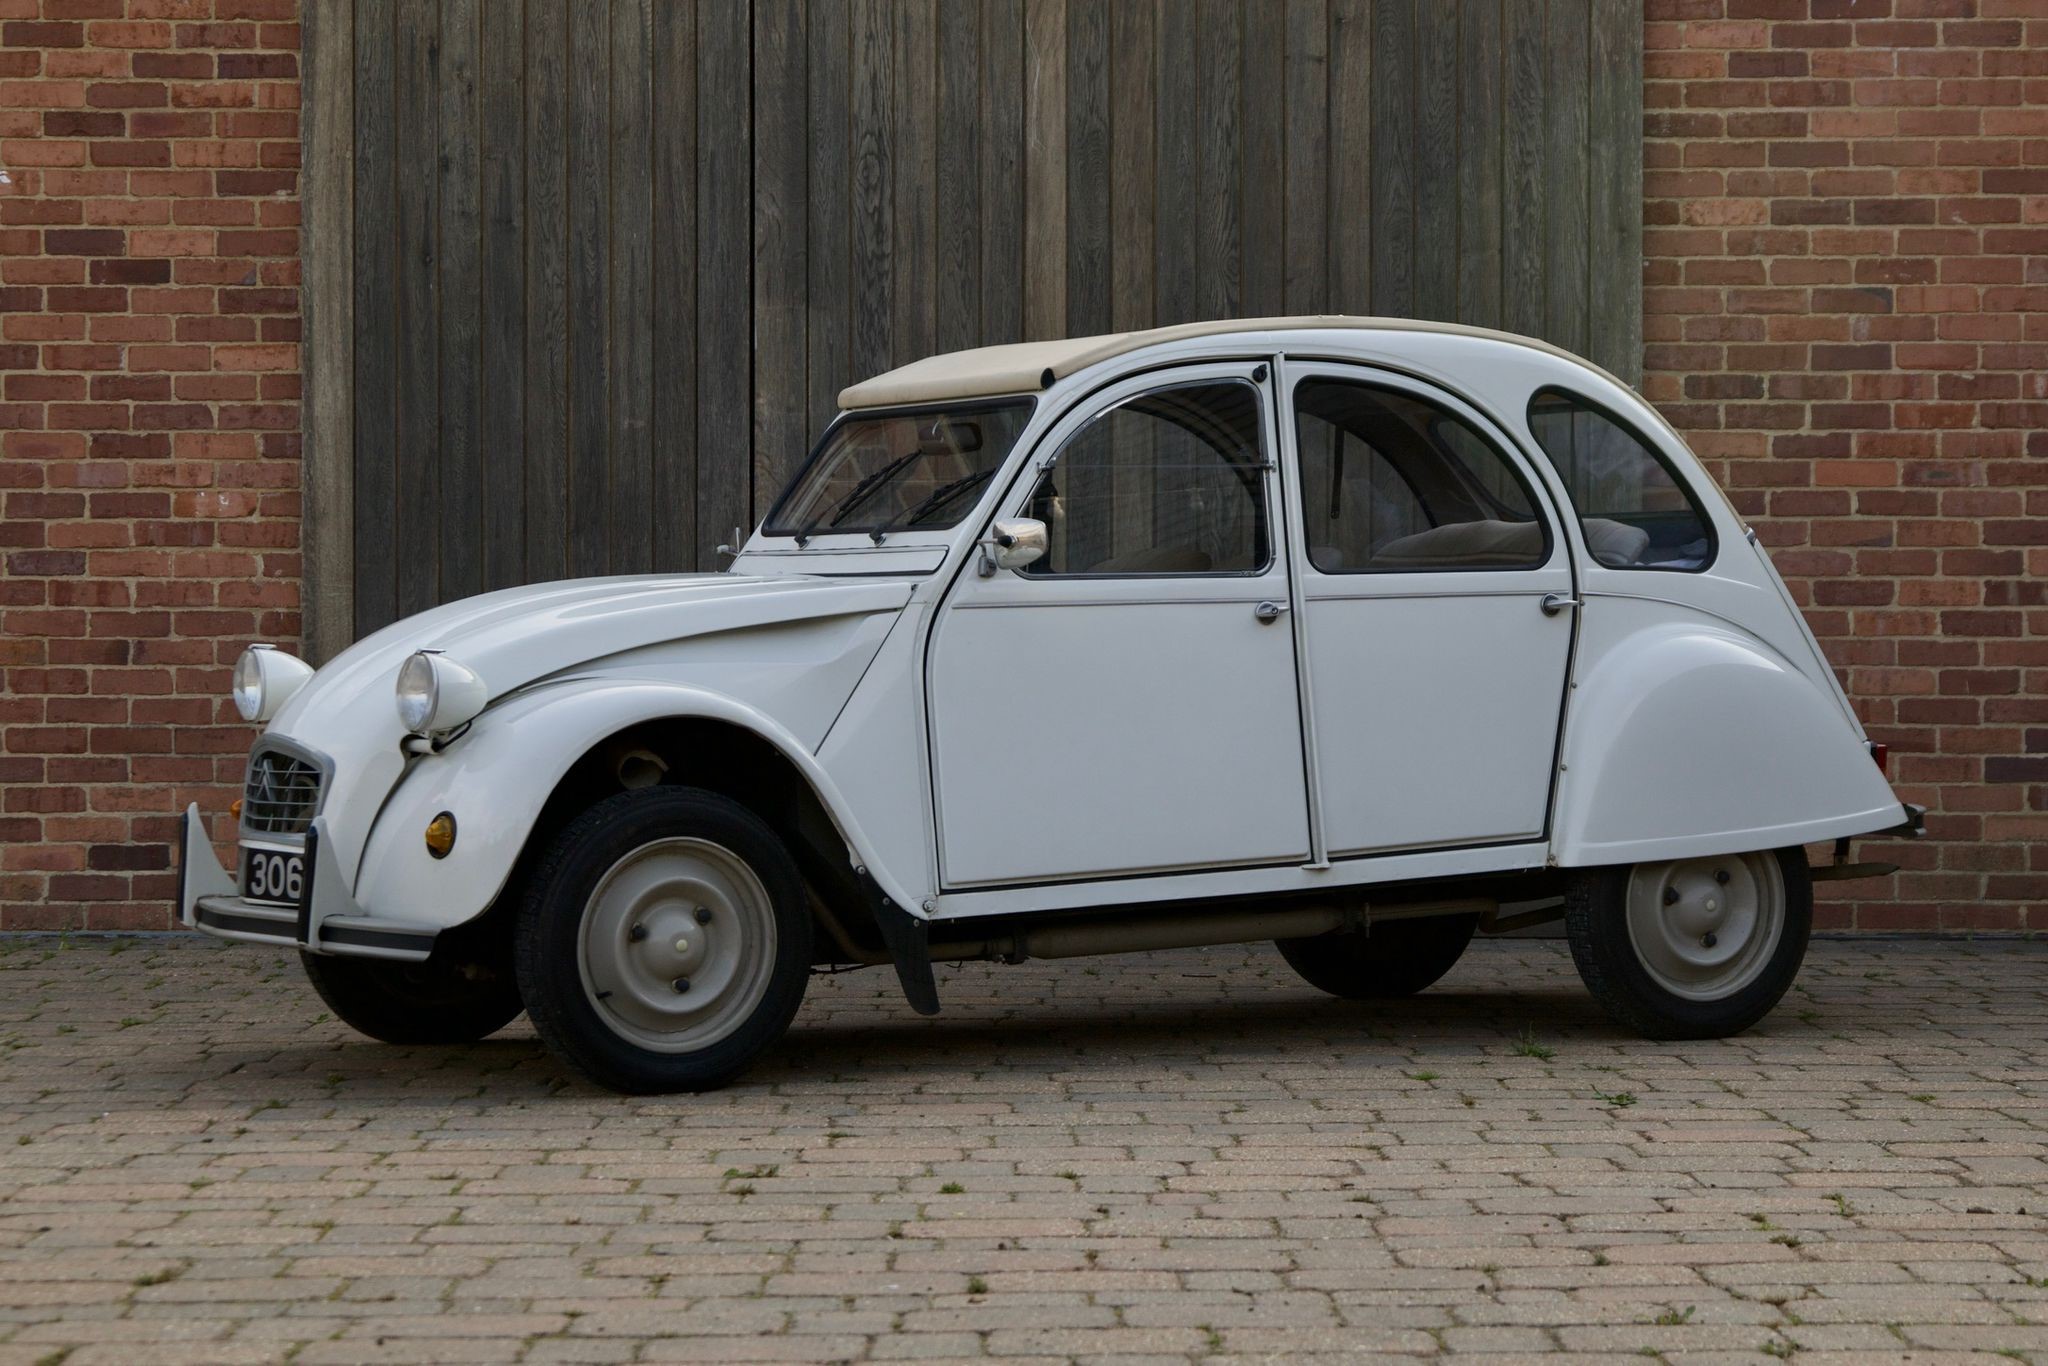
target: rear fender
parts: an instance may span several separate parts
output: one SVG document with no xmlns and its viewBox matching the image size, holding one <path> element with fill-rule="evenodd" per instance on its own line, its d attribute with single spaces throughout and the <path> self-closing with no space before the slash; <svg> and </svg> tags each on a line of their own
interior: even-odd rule
<svg viewBox="0 0 2048 1366">
<path fill-rule="evenodd" d="M 445 928 L 470 920 L 490 907 L 506 884 L 549 797 L 571 766 L 602 741 L 638 724 L 689 717 L 725 722 L 751 732 L 780 751 L 806 779 L 859 864 L 900 904 L 909 904 L 896 880 L 878 864 L 840 794 L 811 753 L 777 721 L 725 695 L 685 685 L 606 679 L 586 679 L 543 686 L 494 706 L 455 744 L 441 754 L 414 758 L 374 823 L 357 879 L 356 900 L 379 917 Z M 455 816 L 456 844 L 446 858 L 434 859 L 424 845 L 425 826 L 443 810 Z"/>
</svg>

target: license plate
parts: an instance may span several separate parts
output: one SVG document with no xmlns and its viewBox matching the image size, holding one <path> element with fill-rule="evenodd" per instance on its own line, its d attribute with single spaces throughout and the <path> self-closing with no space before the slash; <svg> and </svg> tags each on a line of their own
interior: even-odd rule
<svg viewBox="0 0 2048 1366">
<path fill-rule="evenodd" d="M 307 890 L 303 853 L 297 852 L 245 847 L 242 853 L 241 895 L 245 900 L 298 907 L 304 901 Z"/>
</svg>

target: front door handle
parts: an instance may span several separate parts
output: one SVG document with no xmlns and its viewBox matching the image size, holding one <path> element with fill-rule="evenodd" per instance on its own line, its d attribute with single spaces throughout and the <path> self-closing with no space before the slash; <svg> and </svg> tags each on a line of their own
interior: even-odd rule
<svg viewBox="0 0 2048 1366">
<path fill-rule="evenodd" d="M 1288 605 L 1270 600 L 1258 602 L 1254 612 L 1255 618 L 1262 623 L 1270 623 L 1278 619 L 1280 615 L 1289 610 Z"/>
<path fill-rule="evenodd" d="M 1565 594 L 1552 592 L 1544 595 L 1540 602 L 1541 609 L 1546 616 L 1555 616 L 1568 609 L 1573 609 L 1582 605 L 1580 600 Z"/>
</svg>

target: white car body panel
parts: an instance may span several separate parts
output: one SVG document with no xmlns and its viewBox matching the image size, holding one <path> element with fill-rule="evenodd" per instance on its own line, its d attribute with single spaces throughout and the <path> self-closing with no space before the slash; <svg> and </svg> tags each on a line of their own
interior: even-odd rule
<svg viewBox="0 0 2048 1366">
<path fill-rule="evenodd" d="M 324 889 L 344 915 L 445 929 L 487 910 L 559 777 L 592 746 L 643 720 L 698 715 L 749 728 L 777 747 L 812 786 L 859 866 L 904 913 L 934 919 L 1322 888 L 1777 847 L 1892 827 L 1905 813 L 1869 757 L 1852 709 L 1779 579 L 1674 431 L 1630 389 L 1549 347 L 1450 326 L 1293 322 L 1179 331 L 1152 345 L 1058 350 L 1025 432 L 974 508 L 949 532 L 750 537 L 730 573 L 587 580 L 503 591 L 434 609 L 381 630 L 326 665 L 282 708 L 264 735 L 323 758 L 322 855 L 349 885 Z M 1138 373 L 1201 365 L 1265 370 L 1281 522 L 1269 576 L 1091 581 L 976 576 L 977 539 L 1020 502 L 1055 433 L 1077 425 Z M 1549 505 L 1557 545 L 1544 568 L 1512 575 L 1316 575 L 1304 556 L 1285 386 L 1293 375 L 1333 365 L 1368 367 L 1431 387 L 1504 437 Z M 1562 484 L 1527 428 L 1528 397 L 1546 384 L 1578 392 L 1634 423 L 1696 492 L 1719 549 L 1704 573 L 1607 568 L 1591 561 Z M 416 649 L 439 649 L 486 680 L 490 706 L 440 752 L 406 757 L 391 692 L 400 663 Z M 436 862 L 421 847 L 424 822 L 444 808 L 461 824 L 456 852 Z M 1299 609 L 1276 625 L 1255 624 L 1250 608 L 1268 597 Z M 180 899 L 185 917 L 220 884 L 200 874 Z M 1551 617 L 1537 603 L 1549 591 L 1584 603 Z"/>
</svg>

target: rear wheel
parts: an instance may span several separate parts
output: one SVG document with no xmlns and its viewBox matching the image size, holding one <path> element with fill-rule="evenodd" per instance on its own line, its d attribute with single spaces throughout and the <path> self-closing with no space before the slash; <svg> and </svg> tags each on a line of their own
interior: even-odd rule
<svg viewBox="0 0 2048 1366">
<path fill-rule="evenodd" d="M 1763 1017 L 1787 991 L 1802 962 L 1811 929 L 1811 884 L 1803 850 L 1793 848 L 1587 870 L 1576 875 L 1568 889 L 1566 923 L 1574 958 L 1588 989 L 1614 1020 L 1646 1037 L 1660 1039 L 1719 1038 L 1739 1033 Z"/>
<path fill-rule="evenodd" d="M 535 1028 L 552 1052 L 591 1079 L 616 1090 L 639 1093 L 707 1090 L 729 1082 L 784 1033 L 800 1002 L 810 973 L 811 920 L 800 877 L 781 839 L 750 810 L 723 796 L 686 787 L 653 787 L 621 793 L 597 805 L 559 834 L 542 860 L 518 918 L 514 951 L 520 990 Z"/>
<path fill-rule="evenodd" d="M 474 1042 L 493 1033 L 516 1018 L 523 1008 L 509 965 L 451 953 L 442 945 L 425 962 L 410 963 L 300 952 L 303 966 L 316 991 L 338 1018 L 369 1037 L 391 1044 L 454 1044 Z"/>
<path fill-rule="evenodd" d="M 1274 941 L 1285 959 L 1305 981 L 1331 994 L 1352 999 L 1390 998 L 1411 995 L 1430 987 L 1454 966 L 1472 940 L 1479 919 L 1475 914 L 1394 920 L 1372 925 L 1368 931 L 1340 931 L 1307 938 Z"/>
</svg>

